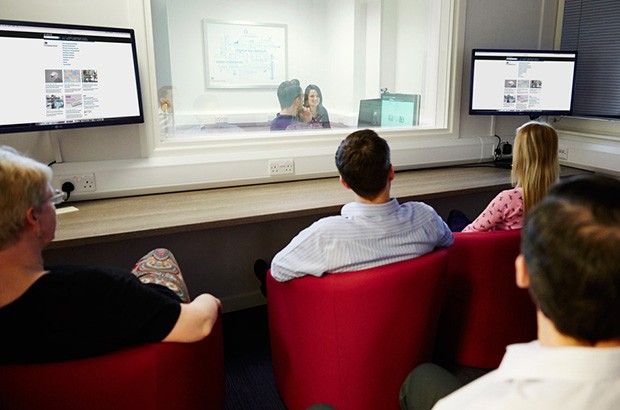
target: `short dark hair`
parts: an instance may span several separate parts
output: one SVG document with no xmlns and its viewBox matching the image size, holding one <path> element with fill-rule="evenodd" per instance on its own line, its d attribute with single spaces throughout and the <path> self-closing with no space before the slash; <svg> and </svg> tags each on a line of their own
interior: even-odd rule
<svg viewBox="0 0 620 410">
<path fill-rule="evenodd" d="M 295 79 L 290 80 L 282 82 L 279 86 L 277 92 L 278 99 L 280 104 L 281 108 L 287 108 L 291 106 L 296 98 L 302 96 L 302 89 L 299 80 Z"/>
<path fill-rule="evenodd" d="M 559 332 L 574 338 L 592 343 L 599 341 L 617 339 L 620 335 L 620 180 L 593 174 L 568 178 L 552 187 L 543 200 L 528 213 L 522 231 L 521 249 L 530 278 L 530 293 L 536 305 L 554 324 Z"/>
<path fill-rule="evenodd" d="M 391 163 L 389 144 L 374 131 L 369 129 L 354 131 L 342 141 L 337 150 L 335 157 L 336 166 L 344 182 L 357 194 L 367 199 L 371 200 L 377 197 L 385 187 L 387 182 Z"/>
</svg>

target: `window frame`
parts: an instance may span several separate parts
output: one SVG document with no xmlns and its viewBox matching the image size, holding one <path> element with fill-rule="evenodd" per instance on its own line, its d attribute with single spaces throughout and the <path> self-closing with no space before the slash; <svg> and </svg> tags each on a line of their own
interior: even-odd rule
<svg viewBox="0 0 620 410">
<path fill-rule="evenodd" d="M 146 0 L 144 6 L 149 68 L 148 82 L 152 91 L 150 102 L 150 122 L 147 116 L 147 130 L 143 146 L 143 155 L 157 163 L 174 164 L 185 166 L 200 164 L 220 165 L 222 176 L 212 176 L 222 186 L 241 184 L 253 181 L 268 182 L 272 180 L 266 173 L 267 167 L 256 163 L 278 158 L 292 158 L 296 161 L 295 175 L 277 177 L 274 182 L 284 179 L 302 179 L 334 175 L 333 155 L 337 144 L 355 129 L 344 129 L 265 132 L 245 132 L 232 135 L 218 134 L 213 138 L 160 138 L 157 110 L 158 105 L 157 88 L 155 61 L 155 52 L 152 23 L 151 2 Z M 441 23 L 437 28 L 439 45 L 445 44 L 448 51 L 439 54 L 438 83 L 435 108 L 436 116 L 445 126 L 438 127 L 392 128 L 376 128 L 377 132 L 389 142 L 392 148 L 394 165 L 398 169 L 409 169 L 420 165 L 416 155 L 407 155 L 408 151 L 453 144 L 448 141 L 457 138 L 460 118 L 461 90 L 466 1 L 442 0 L 440 8 Z M 235 172 L 235 176 L 223 175 L 234 167 L 237 170 L 246 168 L 246 172 Z M 253 176 L 260 167 L 266 171 Z"/>
</svg>

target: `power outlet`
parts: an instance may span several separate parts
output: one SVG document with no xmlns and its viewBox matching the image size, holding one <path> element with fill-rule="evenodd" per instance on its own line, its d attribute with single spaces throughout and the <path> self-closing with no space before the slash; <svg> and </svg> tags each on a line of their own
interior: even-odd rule
<svg viewBox="0 0 620 410">
<path fill-rule="evenodd" d="M 291 159 L 281 159 L 277 160 L 269 160 L 269 175 L 274 176 L 290 174 L 294 174 L 294 161 Z"/>
<path fill-rule="evenodd" d="M 559 147 L 558 155 L 558 159 L 564 160 L 568 160 L 568 148 L 564 147 Z"/>
<path fill-rule="evenodd" d="M 61 187 L 64 183 L 69 182 L 73 184 L 75 193 L 92 192 L 96 191 L 95 173 L 86 173 L 84 174 L 65 176 L 58 176 L 54 178 L 58 183 L 58 186 Z"/>
</svg>

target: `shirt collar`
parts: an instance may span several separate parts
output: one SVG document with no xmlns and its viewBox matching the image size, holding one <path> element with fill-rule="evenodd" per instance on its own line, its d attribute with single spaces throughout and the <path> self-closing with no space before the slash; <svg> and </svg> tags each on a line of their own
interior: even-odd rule
<svg viewBox="0 0 620 410">
<path fill-rule="evenodd" d="M 543 347 L 537 340 L 529 343 L 511 345 L 507 347 L 507 351 L 496 374 L 505 379 L 527 379 L 531 380 L 544 379 L 585 380 L 616 378 L 620 377 L 620 348 L 566 347 Z"/>
<path fill-rule="evenodd" d="M 345 217 L 368 216 L 384 215 L 392 213 L 398 209 L 399 205 L 398 201 L 394 198 L 389 201 L 381 204 L 372 204 L 357 202 L 352 202 L 344 205 L 341 211 L 341 215 Z"/>
</svg>

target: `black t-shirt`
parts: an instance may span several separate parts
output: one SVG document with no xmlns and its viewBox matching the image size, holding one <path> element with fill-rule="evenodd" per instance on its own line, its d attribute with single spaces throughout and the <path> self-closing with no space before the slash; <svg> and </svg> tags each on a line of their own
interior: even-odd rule
<svg viewBox="0 0 620 410">
<path fill-rule="evenodd" d="M 53 267 L 32 285 L 21 297 L 0 309 L 0 363 L 27 363 L 57 361 L 93 356 L 113 351 L 126 346 L 149 342 L 160 342 L 172 330 L 180 314 L 180 303 L 167 288 L 156 285 L 144 285 L 131 273 L 120 269 L 77 266 Z"/>
</svg>

